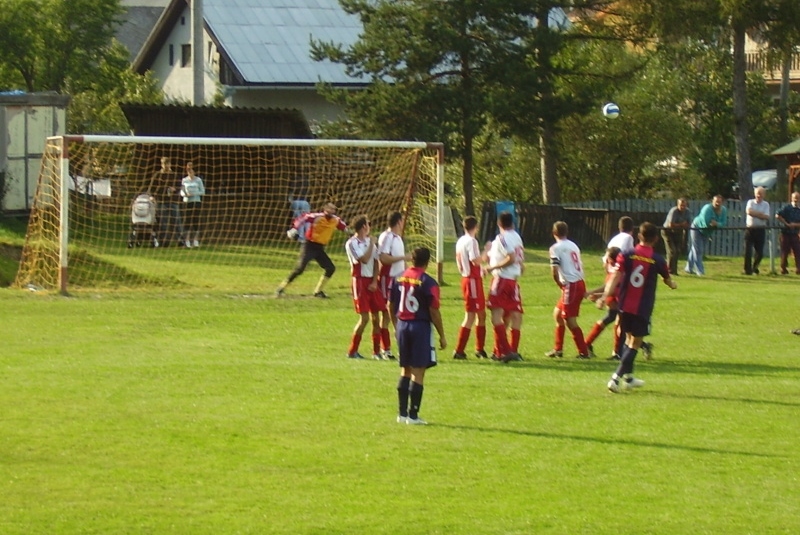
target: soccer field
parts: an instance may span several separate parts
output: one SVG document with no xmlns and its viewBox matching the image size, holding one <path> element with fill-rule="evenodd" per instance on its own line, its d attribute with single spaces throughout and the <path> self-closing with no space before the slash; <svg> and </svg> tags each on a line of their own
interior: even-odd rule
<svg viewBox="0 0 800 535">
<path fill-rule="evenodd" d="M 328 301 L 308 298 L 320 272 L 313 266 L 291 286 L 283 300 L 271 297 L 285 271 L 225 268 L 191 264 L 170 290 L 78 291 L 71 296 L 0 289 L 0 323 L 4 332 L 0 361 L 0 534 L 102 533 L 463 534 L 687 533 L 730 534 L 800 533 L 800 338 L 789 333 L 800 325 L 797 275 L 741 277 L 741 259 L 710 259 L 705 278 L 679 276 L 677 291 L 659 286 L 653 325 L 654 360 L 637 359 L 636 375 L 648 382 L 642 390 L 612 396 L 605 385 L 616 364 L 605 361 L 612 342 L 608 331 L 594 344 L 600 359 L 580 362 L 568 335 L 563 360 L 553 361 L 542 354 L 553 346 L 552 308 L 558 297 L 543 250 L 529 250 L 522 289 L 525 312 L 520 351 L 526 360 L 505 365 L 483 360 L 452 361 L 451 354 L 463 313 L 454 265 L 446 263 L 442 311 L 450 345 L 427 376 L 421 416 L 431 424 L 422 428 L 395 423 L 397 366 L 387 361 L 352 361 L 344 357 L 356 316 L 352 311 L 345 260 L 339 255 Z M 600 252 L 584 252 L 589 288 L 602 283 Z M 579 321 L 585 332 L 603 315 L 586 301 Z"/>
</svg>

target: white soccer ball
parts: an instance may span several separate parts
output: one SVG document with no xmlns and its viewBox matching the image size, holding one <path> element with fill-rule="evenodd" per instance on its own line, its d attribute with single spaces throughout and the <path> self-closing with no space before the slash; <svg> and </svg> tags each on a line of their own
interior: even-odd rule
<svg viewBox="0 0 800 535">
<path fill-rule="evenodd" d="M 610 102 L 604 105 L 602 109 L 603 115 L 608 118 L 616 118 L 620 115 L 620 110 L 617 104 Z"/>
</svg>

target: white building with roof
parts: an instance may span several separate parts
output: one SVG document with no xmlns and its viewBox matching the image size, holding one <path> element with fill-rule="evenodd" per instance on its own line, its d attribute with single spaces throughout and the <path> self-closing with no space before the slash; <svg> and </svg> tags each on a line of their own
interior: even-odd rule
<svg viewBox="0 0 800 535">
<path fill-rule="evenodd" d="M 348 77 L 343 66 L 327 61 L 315 62 L 310 55 L 310 39 L 340 43 L 346 46 L 355 43 L 362 28 L 359 18 L 346 13 L 336 0 L 195 0 L 195 7 L 202 6 L 202 36 L 193 39 L 192 5 L 186 0 L 171 0 L 164 10 L 132 64 L 137 72 L 153 71 L 168 98 L 197 105 L 210 104 L 219 93 L 227 106 L 249 108 L 291 108 L 300 110 L 309 122 L 332 120 L 342 117 L 342 109 L 324 99 L 316 90 L 317 83 L 323 82 L 339 87 L 359 89 L 367 83 Z M 193 49 L 200 49 L 202 54 L 202 76 L 196 72 L 192 56 Z M 199 77 L 201 89 L 196 92 Z M 195 94 L 203 95 L 201 99 L 195 99 Z"/>
</svg>

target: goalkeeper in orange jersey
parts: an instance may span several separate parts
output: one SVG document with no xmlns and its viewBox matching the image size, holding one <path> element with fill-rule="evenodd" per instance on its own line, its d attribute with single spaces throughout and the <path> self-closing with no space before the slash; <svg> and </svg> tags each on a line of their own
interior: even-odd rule
<svg viewBox="0 0 800 535">
<path fill-rule="evenodd" d="M 320 278 L 314 290 L 314 297 L 321 298 L 328 298 L 322 289 L 336 270 L 335 266 L 325 251 L 325 247 L 329 242 L 335 229 L 351 233 L 345 221 L 336 215 L 338 208 L 334 203 L 326 203 L 321 212 L 311 212 L 295 220 L 291 229 L 286 234 L 291 240 L 297 237 L 298 229 L 306 225 L 305 241 L 302 246 L 298 263 L 294 269 L 275 291 L 276 297 L 282 296 L 287 286 L 296 278 L 303 273 L 311 260 L 315 260 L 320 267 L 324 269 L 324 273 Z"/>
</svg>

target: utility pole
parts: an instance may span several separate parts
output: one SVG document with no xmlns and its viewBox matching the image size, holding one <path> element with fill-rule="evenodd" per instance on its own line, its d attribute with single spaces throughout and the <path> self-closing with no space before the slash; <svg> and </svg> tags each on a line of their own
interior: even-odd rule
<svg viewBox="0 0 800 535">
<path fill-rule="evenodd" d="M 204 87 L 205 59 L 204 61 L 203 30 L 204 26 L 203 19 L 203 0 L 191 0 L 191 32 L 192 54 L 193 88 L 193 97 L 192 102 L 194 106 L 201 106 L 205 104 Z"/>
</svg>

